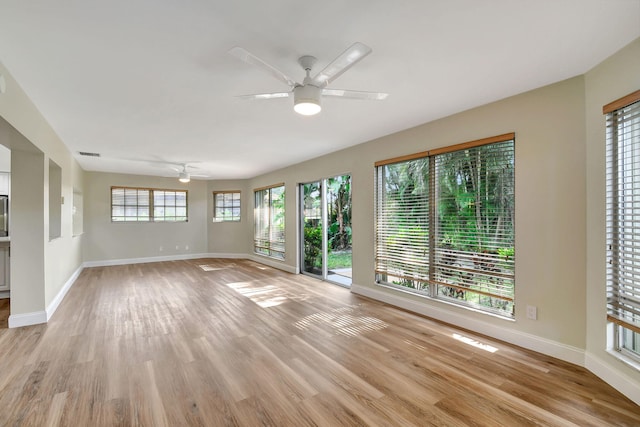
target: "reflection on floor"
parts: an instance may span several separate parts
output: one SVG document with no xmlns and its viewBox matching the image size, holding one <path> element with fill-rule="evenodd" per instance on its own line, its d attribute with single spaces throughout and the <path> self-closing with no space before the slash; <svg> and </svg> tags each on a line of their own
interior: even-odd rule
<svg viewBox="0 0 640 427">
<path fill-rule="evenodd" d="M 0 329 L 7 329 L 8 327 L 8 320 L 10 313 L 10 299 L 6 298 L 7 299 L 0 299 Z"/>
</svg>

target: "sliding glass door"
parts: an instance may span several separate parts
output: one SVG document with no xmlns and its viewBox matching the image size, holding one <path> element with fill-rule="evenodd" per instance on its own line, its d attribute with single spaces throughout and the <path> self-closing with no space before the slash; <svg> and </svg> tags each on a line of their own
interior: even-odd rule
<svg viewBox="0 0 640 427">
<path fill-rule="evenodd" d="M 323 218 L 322 189 L 320 181 L 300 185 L 301 196 L 300 199 L 302 203 L 301 207 L 302 229 L 301 235 L 302 239 L 301 251 L 302 255 L 302 271 L 317 276 L 323 276 L 323 256 L 324 250 L 322 237 L 325 229 Z"/>
<path fill-rule="evenodd" d="M 301 272 L 345 286 L 351 286 L 352 258 L 351 235 L 351 175 L 341 175 L 335 177 L 307 183 L 300 185 L 301 251 Z"/>
</svg>

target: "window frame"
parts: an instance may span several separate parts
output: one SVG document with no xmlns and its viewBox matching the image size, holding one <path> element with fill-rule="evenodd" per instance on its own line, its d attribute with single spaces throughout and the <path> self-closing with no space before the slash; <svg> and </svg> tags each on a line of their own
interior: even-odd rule
<svg viewBox="0 0 640 427">
<path fill-rule="evenodd" d="M 253 248 L 255 254 L 283 261 L 285 260 L 286 236 L 286 190 L 284 182 L 272 185 L 254 189 L 254 243 Z M 273 211 L 278 208 L 273 205 L 274 199 L 272 190 L 282 188 L 281 199 L 282 197 L 282 212 L 276 213 Z M 260 196 L 260 200 L 267 201 L 264 206 L 258 202 Z M 281 223 L 275 223 L 279 216 L 281 216 Z M 276 237 L 281 235 L 281 240 Z M 266 227 L 261 228 L 259 227 L 266 225 Z"/>
<path fill-rule="evenodd" d="M 179 223 L 188 222 L 189 216 L 188 190 L 180 189 L 155 188 L 123 186 L 111 186 L 110 191 L 111 223 Z M 137 192 L 147 192 L 147 204 L 142 204 L 138 203 L 128 206 L 126 202 L 126 194 L 127 190 L 134 190 Z M 161 193 L 174 193 L 174 204 L 169 206 L 166 202 L 166 194 L 164 194 L 165 198 L 165 202 L 160 207 L 156 202 L 156 192 Z M 126 208 L 135 209 L 138 214 L 134 216 L 120 215 L 114 215 L 114 207 L 120 207 L 126 212 Z M 124 190 L 123 198 L 124 204 L 120 205 L 114 205 L 114 190 Z M 177 215 L 176 211 L 174 215 L 167 215 L 166 212 L 172 209 L 177 210 L 179 208 L 184 208 L 184 215 Z M 184 206 L 177 203 L 178 194 L 184 194 Z M 163 209 L 164 213 L 161 215 L 156 214 L 156 209 Z M 147 215 L 139 214 L 140 210 L 144 211 L 148 211 Z M 139 195 L 136 201 L 140 201 Z"/>
<path fill-rule="evenodd" d="M 242 212 L 241 205 L 242 207 L 241 190 L 222 190 L 220 191 L 213 191 L 213 222 L 219 223 L 220 222 L 240 222 L 242 217 Z M 232 194 L 231 206 L 227 206 L 224 199 L 224 195 L 228 194 Z M 232 211 L 231 215 L 217 215 L 219 209 Z M 221 195 L 223 196 L 223 204 L 219 207 L 217 196 Z M 238 210 L 238 214 L 234 216 L 233 210 L 237 208 Z M 237 194 L 237 206 L 235 206 L 235 197 Z"/>
<path fill-rule="evenodd" d="M 633 218 L 637 216 L 635 205 L 640 201 L 640 180 L 628 177 L 640 171 L 637 158 L 640 151 L 640 89 L 602 107 L 605 116 L 606 162 L 606 198 L 605 202 L 606 220 L 606 307 L 607 333 L 613 335 L 608 342 L 612 345 L 612 350 L 634 362 L 633 366 L 640 370 L 640 291 L 640 279 L 637 274 L 636 262 L 633 255 L 636 248 L 632 242 L 640 235 L 640 226 L 634 224 Z"/>
<path fill-rule="evenodd" d="M 466 263 L 472 265 L 459 268 L 463 273 L 457 279 L 444 281 L 439 278 L 447 266 L 443 261 L 445 249 L 442 242 L 435 241 L 444 236 L 438 222 L 440 208 L 444 202 L 440 199 L 439 183 L 442 179 L 439 170 L 439 162 L 451 153 L 464 153 L 476 148 L 494 144 L 511 143 L 510 147 L 496 147 L 498 155 L 506 155 L 513 166 L 511 173 L 510 217 L 511 235 L 505 242 L 515 249 L 515 132 L 496 136 L 375 162 L 375 277 L 378 285 L 392 288 L 510 319 L 515 318 L 515 251 L 504 257 L 500 251 L 495 255 L 476 252 Z M 386 168 L 401 165 L 408 162 L 417 162 L 413 165 L 422 175 L 415 175 L 410 180 L 423 179 L 424 183 L 417 185 L 419 181 L 412 181 L 416 188 L 402 196 L 410 206 L 390 206 L 385 200 L 388 191 L 385 174 L 395 172 Z M 465 271 L 473 275 L 470 283 L 474 285 L 481 283 L 479 277 L 488 277 L 497 284 L 490 284 L 488 292 L 477 286 L 472 291 L 469 284 L 455 281 L 462 280 Z M 478 303 L 468 301 L 463 292 L 469 292 L 477 297 Z M 395 230 L 390 218 L 398 217 L 399 230 Z M 484 298 L 490 298 L 492 306 L 487 306 L 479 302 Z M 498 270 L 493 263 L 497 260 L 506 266 Z M 446 289 L 450 289 L 454 296 L 439 295 Z M 402 224 L 411 224 L 410 230 L 404 230 Z M 400 262 L 394 271 L 393 262 Z M 494 300 L 499 302 L 493 307 Z M 393 244 L 399 246 L 393 250 Z M 403 199 L 392 199 L 397 202 Z"/>
</svg>

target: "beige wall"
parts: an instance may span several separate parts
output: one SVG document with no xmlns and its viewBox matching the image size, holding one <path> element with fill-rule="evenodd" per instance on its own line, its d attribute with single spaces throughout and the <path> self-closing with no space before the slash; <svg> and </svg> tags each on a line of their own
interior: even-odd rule
<svg viewBox="0 0 640 427">
<path fill-rule="evenodd" d="M 602 63 L 586 74 L 586 177 L 587 197 L 586 214 L 587 256 L 586 309 L 589 314 L 587 320 L 587 366 L 599 375 L 611 378 L 610 382 L 620 389 L 634 390 L 640 396 L 640 375 L 638 369 L 633 369 L 606 351 L 607 345 L 606 329 L 605 260 L 605 184 L 605 118 L 601 111 L 604 105 L 640 89 L 640 38 Z"/>
<path fill-rule="evenodd" d="M 245 256 L 250 253 L 253 236 L 252 232 L 253 228 L 253 192 L 248 186 L 248 180 L 218 180 L 208 182 L 208 205 L 207 209 L 208 233 L 208 252 L 216 256 Z M 241 192 L 241 213 L 242 217 L 240 222 L 213 222 L 213 191 L 235 191 L 237 190 Z"/>
<path fill-rule="evenodd" d="M 190 257 L 194 254 L 207 254 L 207 238 L 205 230 L 207 229 L 207 185 L 206 181 L 192 180 L 187 184 L 180 183 L 176 178 L 170 178 L 91 172 L 86 172 L 85 177 L 84 208 L 84 231 L 87 238 L 83 250 L 84 261 L 90 264 L 121 260 L 137 260 L 156 257 Z M 155 222 L 135 223 L 111 223 L 110 196 L 111 186 L 122 186 L 179 190 L 184 189 L 188 190 L 188 222 L 170 223 Z"/>
<path fill-rule="evenodd" d="M 20 134 L 16 131 L 11 131 L 12 151 L 12 187 L 10 203 L 11 235 L 10 279 L 11 285 L 11 314 L 42 312 L 46 308 L 45 289 L 45 243 L 48 239 L 48 233 L 45 234 L 45 193 L 43 184 L 45 177 L 45 157 L 43 153 L 34 147 Z"/>
<path fill-rule="evenodd" d="M 62 168 L 62 197 L 71 202 L 74 187 L 82 188 L 82 173 L 70 152 L 12 77 L 8 70 L 0 62 L 0 72 L 6 79 L 6 92 L 0 95 L 0 127 L 1 143 L 12 150 L 12 178 L 20 176 L 21 178 L 11 180 L 11 198 L 19 204 L 11 203 L 12 228 L 11 287 L 11 316 L 36 314 L 36 316 L 46 315 L 47 308 L 54 309 L 56 299 L 81 267 L 82 261 L 81 254 L 82 236 L 72 237 L 71 216 L 71 203 L 64 203 L 62 210 L 62 229 L 60 238 L 49 241 L 48 216 L 48 198 L 46 166 L 50 159 Z M 31 224 L 20 220 L 27 217 L 31 218 Z"/>
<path fill-rule="evenodd" d="M 356 292 L 392 293 L 397 297 L 419 302 L 426 314 L 435 315 L 432 308 L 492 325 L 533 335 L 579 349 L 585 347 L 585 210 L 584 85 L 582 76 L 395 134 L 253 179 L 250 186 L 255 187 L 285 181 L 287 194 L 286 264 L 293 269 L 296 265 L 296 183 L 348 172 L 352 173 L 353 207 L 353 282 Z M 374 161 L 514 131 L 516 135 L 516 321 L 505 320 L 379 287 L 374 284 Z M 525 305 L 538 306 L 538 321 L 525 319 Z"/>
</svg>

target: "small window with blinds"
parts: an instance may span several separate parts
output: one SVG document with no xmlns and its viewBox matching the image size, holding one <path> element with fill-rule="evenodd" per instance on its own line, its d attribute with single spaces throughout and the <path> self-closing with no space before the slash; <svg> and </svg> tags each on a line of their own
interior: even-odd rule
<svg viewBox="0 0 640 427">
<path fill-rule="evenodd" d="M 187 209 L 187 191 L 183 190 L 172 190 L 141 188 L 122 187 L 111 187 L 111 209 L 112 213 L 111 218 L 112 222 L 184 222 L 188 221 Z"/>
<path fill-rule="evenodd" d="M 606 284 L 607 304 L 607 320 L 613 324 L 615 350 L 640 361 L 640 224 L 638 220 L 640 216 L 640 90 L 603 107 L 603 112 L 606 116 L 607 174 L 606 211 L 607 266 Z"/>
<path fill-rule="evenodd" d="M 241 191 L 222 191 L 218 192 L 213 192 L 213 222 L 236 222 L 241 220 L 241 212 L 240 208 L 241 202 Z"/>
<path fill-rule="evenodd" d="M 514 316 L 514 133 L 490 138 L 376 163 L 376 277 L 377 283 L 509 317 Z"/>
<path fill-rule="evenodd" d="M 282 260 L 285 258 L 285 188 L 283 183 L 278 185 L 254 190 L 255 207 L 254 212 L 254 251 L 256 254 L 263 255 Z"/>
</svg>

